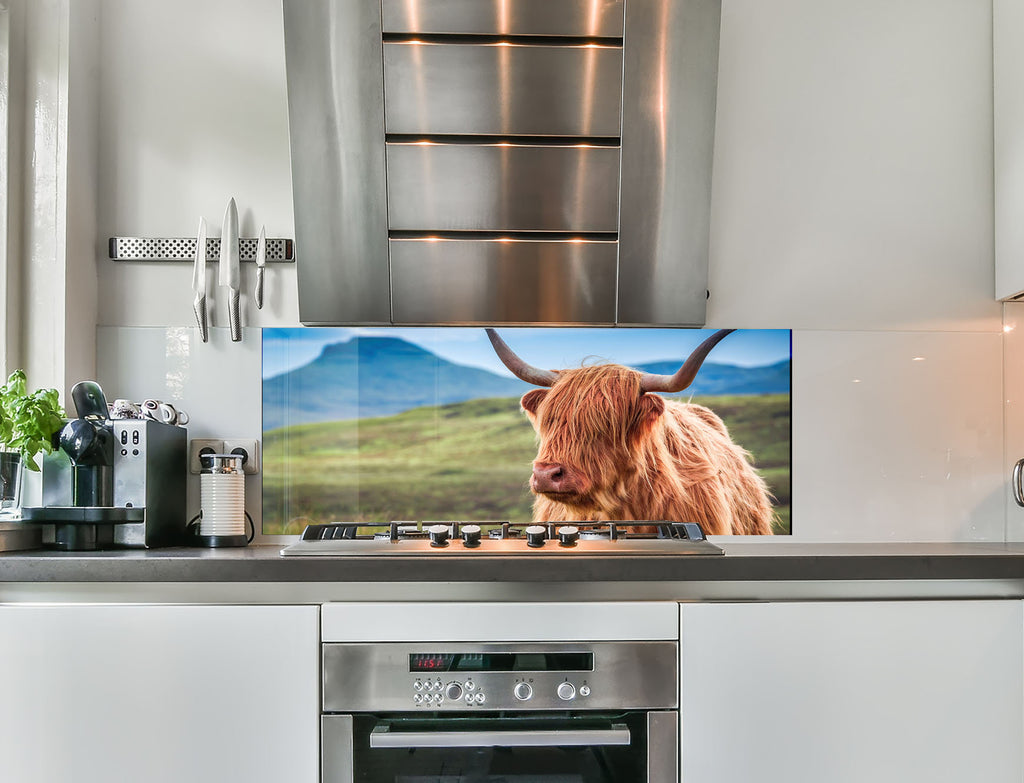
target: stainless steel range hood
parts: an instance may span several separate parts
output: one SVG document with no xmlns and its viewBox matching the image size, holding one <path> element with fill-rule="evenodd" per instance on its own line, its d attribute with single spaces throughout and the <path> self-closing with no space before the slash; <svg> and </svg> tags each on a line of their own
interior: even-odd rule
<svg viewBox="0 0 1024 783">
<path fill-rule="evenodd" d="M 306 325 L 503 323 L 507 324 L 702 325 L 705 318 L 710 193 L 721 0 L 283 0 L 300 318 Z"/>
</svg>

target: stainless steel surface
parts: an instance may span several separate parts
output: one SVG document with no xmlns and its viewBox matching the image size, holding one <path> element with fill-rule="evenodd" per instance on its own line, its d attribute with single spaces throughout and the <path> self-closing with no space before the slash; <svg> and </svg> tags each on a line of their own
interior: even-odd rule
<svg viewBox="0 0 1024 783">
<path fill-rule="evenodd" d="M 474 691 L 486 694 L 484 706 L 467 705 L 464 700 L 431 703 L 430 711 L 466 714 L 487 710 L 524 710 L 524 704 L 513 695 L 516 682 L 528 674 L 535 692 L 528 707 L 532 711 L 558 711 L 567 709 L 567 703 L 557 697 L 555 690 L 561 682 L 586 683 L 591 689 L 590 696 L 577 698 L 571 708 L 583 710 L 644 709 L 673 709 L 677 707 L 678 651 L 677 642 L 582 642 L 572 644 L 539 642 L 506 644 L 448 643 L 331 643 L 322 645 L 323 707 L 324 712 L 395 712 L 415 710 L 414 703 L 416 680 L 473 681 Z M 420 653 L 548 653 L 593 651 L 594 671 L 503 671 L 427 673 L 410 672 L 409 655 Z"/>
<path fill-rule="evenodd" d="M 675 711 L 648 712 L 647 732 L 648 744 L 647 771 L 647 783 L 679 783 L 679 713 Z"/>
<path fill-rule="evenodd" d="M 717 71 L 721 0 L 627 0 L 625 16 L 623 95 L 621 222 L 619 232 L 620 256 L 618 323 L 628 325 L 650 324 L 701 325 L 705 321 L 712 165 L 717 91 Z"/>
<path fill-rule="evenodd" d="M 231 198 L 227 205 L 223 221 L 219 265 L 219 282 L 222 287 L 228 288 L 228 306 L 231 341 L 241 341 L 241 330 L 239 306 L 240 302 L 240 282 L 238 230 L 238 218 L 235 200 Z"/>
<path fill-rule="evenodd" d="M 354 783 L 354 770 L 352 765 L 353 745 L 353 718 L 349 715 L 321 715 L 321 769 L 323 783 Z"/>
<path fill-rule="evenodd" d="M 394 322 L 399 323 L 561 323 L 614 324 L 617 246 L 611 241 L 392 239 L 391 246 Z"/>
<path fill-rule="evenodd" d="M 390 230 L 445 231 L 470 231 L 616 232 L 618 225 L 619 150 L 613 147 L 482 144 L 387 143 L 388 221 Z"/>
<path fill-rule="evenodd" d="M 631 741 L 629 729 L 625 725 L 614 724 L 608 729 L 570 729 L 547 731 L 447 731 L 441 730 L 425 732 L 393 731 L 386 723 L 377 726 L 370 732 L 369 743 L 370 748 L 431 748 L 476 747 L 555 747 L 629 745 Z"/>
<path fill-rule="evenodd" d="M 456 540 L 443 547 L 431 547 L 429 540 L 424 539 L 352 541 L 346 540 L 298 541 L 283 548 L 280 554 L 287 557 L 321 557 L 344 556 L 387 557 L 435 557 L 455 559 L 461 558 L 514 557 L 567 558 L 580 557 L 609 557 L 722 556 L 722 549 L 707 541 L 667 541 L 656 539 L 639 539 L 612 541 L 598 540 L 581 540 L 571 547 L 560 546 L 557 541 L 548 541 L 543 547 L 528 547 L 524 538 L 503 540 L 484 538 L 477 547 L 467 547 Z"/>
<path fill-rule="evenodd" d="M 194 261 L 197 250 L 197 238 L 110 237 L 108 250 L 109 258 L 115 261 L 154 261 L 169 262 Z M 268 238 L 266 242 L 266 261 L 270 263 L 294 263 L 294 249 L 292 240 L 284 238 Z M 239 238 L 239 248 L 240 262 L 255 262 L 259 238 Z M 221 238 L 207 236 L 205 261 L 210 262 L 218 262 L 220 256 Z"/>
<path fill-rule="evenodd" d="M 386 132 L 398 134 L 456 134 L 608 137 L 618 139 L 620 132 L 620 112 L 622 69 L 622 49 L 614 45 L 528 45 L 513 43 L 445 43 L 405 41 L 384 43 L 385 110 Z"/>
<path fill-rule="evenodd" d="M 387 0 L 383 6 L 344 0 L 284 0 L 285 31 L 296 233 L 303 257 L 298 270 L 300 320 L 308 325 L 459 322 L 594 323 L 696 325 L 704 322 L 720 0 L 628 0 L 624 2 L 457 0 Z M 522 284 L 481 289 L 475 285 L 424 300 L 412 317 L 399 312 L 395 268 L 388 241 L 467 231 L 529 239 L 552 232 L 565 239 L 581 233 L 619 243 L 616 314 L 573 298 L 587 295 L 588 286 L 579 285 L 552 305 L 548 286 Z M 490 273 L 475 278 L 491 284 Z M 435 293 L 445 285 L 432 279 Z"/>
<path fill-rule="evenodd" d="M 194 259 L 192 287 L 194 292 L 193 308 L 197 320 L 197 324 L 202 342 L 208 342 L 208 319 L 206 301 L 206 289 L 207 283 L 206 279 L 207 225 L 204 217 L 200 217 L 196 243 L 196 250 Z"/>
<path fill-rule="evenodd" d="M 506 0 L 383 0 L 383 32 L 404 33 L 445 33 L 556 36 L 622 37 L 622 0 L 598 0 L 594 2 L 574 2 L 543 0 L 517 0 L 511 3 Z"/>
<path fill-rule="evenodd" d="M 42 547 L 42 532 L 40 526 L 16 521 L 0 520 L 0 552 L 10 552 L 37 549 Z"/>
<path fill-rule="evenodd" d="M 283 0 L 291 159 L 296 238 L 301 259 L 297 271 L 300 319 L 307 325 L 349 323 L 386 324 L 391 322 L 385 179 L 383 70 L 380 7 L 377 3 L 346 0 Z"/>
<path fill-rule="evenodd" d="M 201 454 L 200 457 L 201 468 L 200 473 L 205 474 L 231 474 L 240 475 L 244 472 L 242 467 L 243 459 L 242 455 L 232 454 Z"/>
<path fill-rule="evenodd" d="M 256 280 L 254 294 L 254 299 L 257 309 L 262 309 L 263 305 L 265 269 L 266 259 L 266 240 L 265 227 L 261 226 L 260 233 L 257 242 L 257 247 L 255 260 L 256 268 Z"/>
</svg>

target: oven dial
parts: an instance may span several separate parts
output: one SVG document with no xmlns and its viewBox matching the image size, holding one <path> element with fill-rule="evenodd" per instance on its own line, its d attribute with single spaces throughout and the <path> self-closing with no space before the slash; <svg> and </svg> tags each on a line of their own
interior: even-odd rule
<svg viewBox="0 0 1024 783">
<path fill-rule="evenodd" d="M 519 682 L 514 687 L 514 694 L 515 698 L 521 701 L 527 701 L 533 696 L 533 688 L 527 682 Z"/>
<path fill-rule="evenodd" d="M 564 701 L 569 701 L 575 698 L 576 690 L 573 684 L 569 682 L 562 682 L 557 687 L 556 691 L 558 698 Z"/>
<path fill-rule="evenodd" d="M 419 680 L 415 680 L 417 681 L 414 681 L 413 686 L 414 690 L 418 691 L 422 691 L 424 686 L 423 687 L 423 683 Z"/>
<path fill-rule="evenodd" d="M 449 682 L 445 689 L 445 697 L 450 700 L 455 701 L 459 700 L 462 697 L 463 691 L 462 685 L 457 682 Z"/>
<path fill-rule="evenodd" d="M 586 697 L 590 695 L 591 691 L 590 687 L 587 685 L 582 685 L 579 689 L 579 696 Z"/>
<path fill-rule="evenodd" d="M 474 696 L 475 703 L 479 705 L 485 703 L 485 694 L 482 692 L 477 692 Z"/>
<path fill-rule="evenodd" d="M 475 690 L 476 686 L 473 680 L 470 679 L 465 682 L 465 691 L 471 691 Z"/>
</svg>

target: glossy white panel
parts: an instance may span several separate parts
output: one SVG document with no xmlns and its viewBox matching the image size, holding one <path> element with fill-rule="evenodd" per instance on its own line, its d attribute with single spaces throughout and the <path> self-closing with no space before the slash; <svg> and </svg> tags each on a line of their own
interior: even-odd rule
<svg viewBox="0 0 1024 783">
<path fill-rule="evenodd" d="M 142 781 L 149 783 L 220 783 L 224 781 L 311 783 L 319 780 L 318 613 L 316 606 L 94 606 L 0 606 L 0 666 L 7 674 L 0 714 L 0 747 L 4 781 L 27 783 Z"/>
<path fill-rule="evenodd" d="M 914 601 L 690 605 L 681 607 L 681 646 L 682 779 L 687 783 L 954 783 L 1018 783 L 1022 778 L 1022 610 L 1020 601 Z"/>
<path fill-rule="evenodd" d="M 674 640 L 678 638 L 678 605 L 670 602 L 560 603 L 499 603 L 495 604 L 447 603 L 443 612 L 426 611 L 423 604 L 406 603 L 327 603 L 321 607 L 321 638 L 323 642 L 362 641 L 487 641 Z"/>
<path fill-rule="evenodd" d="M 99 356 L 97 378 L 110 403 L 118 397 L 138 401 L 149 398 L 166 401 L 187 411 L 191 419 L 187 426 L 189 438 L 262 438 L 261 385 L 262 344 L 260 329 L 243 329 L 242 342 L 231 342 L 228 327 L 210 328 L 210 342 L 202 343 L 195 327 L 140 328 L 101 327 L 96 331 Z M 262 522 L 261 474 L 246 476 L 246 507 L 259 531 Z M 189 476 L 187 506 L 190 517 L 199 511 L 199 476 Z"/>
<path fill-rule="evenodd" d="M 992 36 L 990 3 L 973 0 L 862 0 L 733 0 L 723 3 L 713 189 L 708 324 L 716 326 L 856 330 L 997 330 L 1000 313 L 992 295 Z"/>
<path fill-rule="evenodd" d="M 996 541 L 1003 540 L 1007 471 L 1003 456 L 1002 339 L 1001 333 L 793 332 L 793 541 Z"/>
<path fill-rule="evenodd" d="M 280 0 L 181 0 L 172 4 L 155 0 L 103 0 L 100 67 L 102 126 L 100 141 L 99 233 L 102 241 L 111 236 L 194 236 L 199 216 L 206 216 L 213 236 L 218 236 L 225 205 L 231 196 L 238 202 L 241 236 L 255 237 L 263 224 L 268 236 L 293 237 L 282 18 Z M 186 325 L 191 317 L 189 265 L 115 263 L 103 257 L 100 263 L 100 324 Z M 294 269 L 268 268 L 266 304 L 261 312 L 250 304 L 254 278 L 250 264 L 243 271 L 243 324 L 296 324 Z M 222 307 L 226 300 L 221 290 L 212 291 L 211 306 Z"/>
<path fill-rule="evenodd" d="M 1024 457 L 1024 302 L 1007 302 L 1004 306 L 1003 367 L 1004 414 L 1005 418 L 1003 468 L 1006 481 L 1004 495 L 1006 506 L 1006 537 L 1008 541 L 1024 541 L 1024 508 L 1017 505 L 1010 490 L 1012 465 Z"/>
<path fill-rule="evenodd" d="M 1024 221 L 1019 220 L 1024 207 L 1024 79 L 1024 4 L 1017 0 L 993 0 L 994 190 L 994 209 L 995 295 L 1003 299 L 1024 292 Z"/>
</svg>

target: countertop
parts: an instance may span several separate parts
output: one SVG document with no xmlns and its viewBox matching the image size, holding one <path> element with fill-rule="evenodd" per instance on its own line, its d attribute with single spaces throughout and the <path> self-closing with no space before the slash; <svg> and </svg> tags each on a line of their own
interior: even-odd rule
<svg viewBox="0 0 1024 783">
<path fill-rule="evenodd" d="M 459 597 L 601 597 L 733 600 L 935 597 L 1024 597 L 1024 543 L 905 543 L 825 544 L 772 541 L 759 542 L 715 541 L 726 553 L 720 556 L 569 556 L 553 558 L 527 554 L 499 557 L 476 554 L 459 557 L 280 557 L 280 543 L 229 549 L 180 548 L 86 552 L 35 550 L 0 554 L 0 601 L 21 594 L 95 596 L 89 585 L 105 585 L 103 594 L 159 597 L 176 594 L 172 586 L 189 585 L 189 594 L 234 596 L 238 599 L 321 600 Z M 235 585 L 233 590 L 213 590 L 212 585 Z"/>
</svg>

